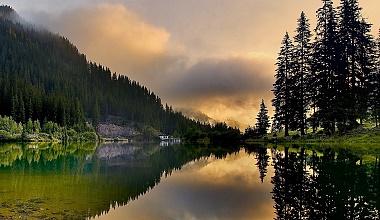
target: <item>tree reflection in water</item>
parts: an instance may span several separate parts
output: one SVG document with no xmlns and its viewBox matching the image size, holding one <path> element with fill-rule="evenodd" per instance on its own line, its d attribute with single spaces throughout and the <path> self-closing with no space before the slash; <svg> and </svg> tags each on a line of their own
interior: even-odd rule
<svg viewBox="0 0 380 220">
<path fill-rule="evenodd" d="M 63 145 L 50 143 L 33 145 L 7 144 L 0 145 L 0 219 L 21 217 L 26 219 L 65 218 L 83 219 L 106 213 L 113 207 L 124 205 L 146 193 L 158 184 L 162 179 L 189 162 L 208 157 L 223 158 L 240 150 L 240 146 L 228 146 L 180 145 L 161 147 L 157 144 L 110 144 L 98 146 L 91 144 L 84 145 L 76 144 Z M 299 146 L 295 145 L 290 147 L 276 146 L 252 145 L 244 147 L 247 154 L 254 154 L 253 167 L 259 171 L 258 176 L 262 184 L 272 184 L 272 197 L 274 204 L 275 219 L 379 219 L 380 193 L 380 161 L 376 153 L 351 152 L 343 148 L 333 147 Z M 268 171 L 269 166 L 273 167 L 273 175 Z"/>
<path fill-rule="evenodd" d="M 296 146 L 297 150 L 291 149 L 287 147 L 283 150 L 272 150 L 272 161 L 275 171 L 271 181 L 273 185 L 272 197 L 275 202 L 275 207 L 276 219 L 379 219 L 379 208 L 380 188 L 379 179 L 380 177 L 379 160 L 377 155 L 367 161 L 363 162 L 362 156 L 353 154 L 342 148 L 335 150 L 325 147 L 323 151 L 318 153 L 313 150 L 309 150 L 306 154 L 306 149 Z"/>
<path fill-rule="evenodd" d="M 0 196 L 0 219 L 20 217 L 30 219 L 60 218 L 69 219 L 83 219 L 107 213 L 111 207 L 122 206 L 146 193 L 159 183 L 162 177 L 170 175 L 173 171 L 179 169 L 188 162 L 212 155 L 218 158 L 223 158 L 230 154 L 238 151 L 241 147 L 230 147 L 226 148 L 220 147 L 210 148 L 202 146 L 175 146 L 161 147 L 157 144 L 134 144 L 120 143 L 104 144 L 98 147 L 94 145 L 84 145 L 73 143 L 65 145 L 53 143 L 45 144 L 4 144 L 0 146 L 0 187 L 1 191 Z"/>
</svg>

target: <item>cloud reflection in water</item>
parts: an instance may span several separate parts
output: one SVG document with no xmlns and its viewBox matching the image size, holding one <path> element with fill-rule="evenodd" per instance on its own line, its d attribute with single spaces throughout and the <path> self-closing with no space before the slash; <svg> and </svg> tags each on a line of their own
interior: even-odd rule
<svg viewBox="0 0 380 220">
<path fill-rule="evenodd" d="M 106 215 L 99 218 L 101 219 L 208 219 L 274 219 L 273 203 L 270 192 L 272 188 L 270 181 L 273 171 L 273 167 L 268 167 L 268 173 L 263 183 L 261 183 L 260 174 L 256 166 L 256 159 L 251 155 L 247 155 L 243 150 L 235 155 L 230 155 L 223 159 L 217 159 L 213 157 L 198 160 L 187 164 L 181 170 L 173 172 L 171 176 L 162 179 L 160 184 L 158 185 L 150 192 L 141 197 L 137 201 L 132 201 L 123 207 L 119 207 L 111 211 Z"/>
</svg>

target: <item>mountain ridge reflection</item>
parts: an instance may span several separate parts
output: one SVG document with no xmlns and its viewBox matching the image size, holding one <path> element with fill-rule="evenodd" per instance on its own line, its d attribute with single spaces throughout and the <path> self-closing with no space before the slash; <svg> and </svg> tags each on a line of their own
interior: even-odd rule
<svg viewBox="0 0 380 220">
<path fill-rule="evenodd" d="M 378 219 L 380 206 L 380 161 L 378 152 L 354 151 L 345 147 L 308 145 L 276 146 L 270 145 L 228 146 L 187 145 L 183 144 L 162 147 L 157 143 L 112 143 L 99 145 L 71 143 L 65 145 L 54 143 L 22 144 L 0 144 L 0 219 L 18 218 L 31 219 L 86 219 L 105 214 L 113 208 L 122 206 L 152 194 L 141 197 L 159 186 L 175 191 L 179 195 L 164 194 L 158 191 L 163 199 L 172 198 L 172 206 L 182 204 L 190 208 L 179 207 L 187 216 L 206 217 L 217 216 L 219 220 L 222 215 L 248 218 L 239 214 L 240 209 L 234 210 L 220 209 L 219 205 L 231 206 L 233 198 L 243 203 L 266 200 L 265 207 L 255 203 L 260 209 L 275 215 L 275 219 Z M 248 162 L 254 171 L 245 173 L 231 164 L 242 156 L 251 158 L 245 159 L 245 168 Z M 213 210 L 220 210 L 219 215 L 212 213 L 201 213 L 204 209 L 202 204 L 195 204 L 192 208 L 190 203 L 199 199 L 213 203 L 206 206 Z M 179 178 L 168 178 L 175 170 L 177 175 L 190 179 L 182 186 L 191 191 L 181 191 Z M 261 188 L 240 188 L 242 183 L 263 184 Z M 225 190 L 229 190 L 236 195 L 228 195 L 229 200 L 223 200 Z M 246 195 L 255 195 L 260 198 L 242 198 Z M 268 203 L 266 194 L 273 198 Z M 147 205 L 146 209 L 155 209 Z M 163 211 L 158 209 L 155 214 Z M 201 170 L 195 174 L 194 170 Z M 265 188 L 269 191 L 261 192 Z"/>
<path fill-rule="evenodd" d="M 185 164 L 191 161 L 214 154 L 220 157 L 236 151 L 239 147 L 226 150 L 219 148 L 213 151 L 206 148 L 194 146 L 188 147 L 182 145 L 165 147 L 149 144 L 139 144 L 117 143 L 87 146 L 75 144 L 62 145 L 49 143 L 30 145 L 5 144 L 0 146 L 1 157 L 0 178 L 0 188 L 4 190 L 0 194 L 0 199 L 4 201 L 0 207 L 0 218 L 6 218 L 18 216 L 30 219 L 53 218 L 68 218 L 83 219 L 107 213 L 111 207 L 124 205 L 149 191 L 158 184 L 163 176 L 170 175 L 173 170 L 178 170 Z"/>
</svg>

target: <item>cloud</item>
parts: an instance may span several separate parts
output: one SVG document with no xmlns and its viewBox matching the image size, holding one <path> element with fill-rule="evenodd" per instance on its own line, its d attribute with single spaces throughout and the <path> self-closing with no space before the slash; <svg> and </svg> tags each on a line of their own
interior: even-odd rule
<svg viewBox="0 0 380 220">
<path fill-rule="evenodd" d="M 215 7 L 212 17 L 203 9 L 210 8 L 213 4 L 205 4 L 205 8 L 182 1 L 175 4 L 183 14 L 169 10 L 154 3 L 157 13 L 152 12 L 152 6 L 147 6 L 146 11 L 136 5 L 146 5 L 141 2 L 117 4 L 113 3 L 88 5 L 83 3 L 54 14 L 47 12 L 37 12 L 32 16 L 35 22 L 42 24 L 51 30 L 67 37 L 91 60 L 108 67 L 119 74 L 124 74 L 146 86 L 174 107 L 195 108 L 219 121 L 226 121 L 243 129 L 246 125 L 255 123 L 254 119 L 262 97 L 270 106 L 271 92 L 274 70 L 274 58 L 251 54 L 246 51 L 252 51 L 252 44 L 247 44 L 255 31 L 249 28 L 248 12 L 231 19 L 221 16 L 225 10 L 222 6 Z M 234 11 L 242 8 L 240 4 L 234 6 Z M 198 16 L 193 15 L 194 10 L 199 10 Z M 242 53 L 242 47 L 248 48 Z M 237 21 L 245 21 L 238 25 Z M 158 23 L 151 19 L 156 18 Z M 188 26 L 183 26 L 188 21 Z M 215 20 L 218 16 L 221 20 Z"/>
<path fill-rule="evenodd" d="M 80 51 L 86 54 L 89 59 L 105 66 L 110 67 L 112 71 L 116 71 L 120 74 L 124 74 L 129 76 L 133 79 L 141 81 L 146 81 L 147 75 L 162 65 L 161 63 L 170 62 L 171 58 L 168 54 L 167 49 L 167 44 L 171 35 L 162 28 L 153 26 L 145 22 L 136 14 L 121 4 L 99 4 L 99 5 L 83 7 L 81 6 L 63 11 L 57 15 L 45 14 L 34 17 L 36 19 L 53 31 L 65 36 L 69 37 L 70 41 L 77 45 Z M 41 16 L 45 16 L 44 20 Z"/>
<path fill-rule="evenodd" d="M 195 108 L 205 113 L 210 117 L 222 121 L 237 121 L 253 125 L 262 98 L 264 98 L 271 114 L 270 102 L 275 60 L 282 38 L 286 31 L 291 33 L 295 30 L 301 11 L 305 12 L 311 23 L 311 28 L 315 27 L 315 11 L 323 4 L 319 1 L 296 0 L 291 4 L 282 0 L 267 1 L 263 0 L 210 0 L 206 1 L 198 0 L 167 0 L 163 1 L 151 0 L 138 1 L 132 0 L 69 0 L 65 1 L 39 0 L 32 1 L 22 0 L 5 0 L 4 4 L 11 4 L 22 17 L 37 24 L 41 24 L 53 31 L 67 37 L 91 60 L 109 67 L 120 74 L 124 74 L 146 86 L 174 107 Z M 379 24 L 378 1 L 372 0 L 361 3 L 363 15 L 369 18 L 369 22 L 374 24 L 373 30 L 378 30 Z M 253 51 L 268 56 L 248 55 Z M 340 1 L 334 0 L 336 7 Z"/>
<path fill-rule="evenodd" d="M 238 127 L 243 128 L 249 124 L 253 125 L 255 117 L 258 111 L 261 99 L 265 99 L 267 106 L 271 103 L 272 95 L 271 91 L 274 80 L 273 73 L 275 68 L 272 59 L 256 55 L 250 55 L 241 56 L 236 55 L 225 59 L 210 59 L 202 60 L 186 69 L 183 74 L 178 75 L 167 81 L 167 85 L 163 96 L 167 97 L 178 106 L 186 108 L 195 108 L 220 121 L 238 121 L 244 123 Z"/>
<path fill-rule="evenodd" d="M 271 68 L 266 67 L 267 62 L 263 60 L 235 56 L 227 59 L 210 59 L 202 60 L 189 68 L 181 75 L 176 77 L 175 81 L 171 82 L 171 89 L 183 98 L 188 99 L 204 97 L 226 96 L 251 93 L 260 93 L 264 90 L 270 90 L 273 82 L 273 76 L 266 71 Z"/>
</svg>

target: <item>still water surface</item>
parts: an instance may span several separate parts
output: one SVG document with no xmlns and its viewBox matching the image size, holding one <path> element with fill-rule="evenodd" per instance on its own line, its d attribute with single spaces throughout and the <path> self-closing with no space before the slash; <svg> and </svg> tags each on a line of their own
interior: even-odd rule
<svg viewBox="0 0 380 220">
<path fill-rule="evenodd" d="M 380 175 L 379 162 L 376 152 L 349 151 L 344 148 L 339 148 L 300 146 L 287 147 L 279 146 L 238 146 L 232 147 L 183 145 L 163 146 L 156 144 L 103 144 L 99 146 L 92 144 L 62 144 L 0 144 L 0 219 L 176 219 L 358 219 L 378 219 L 380 203 Z"/>
</svg>

